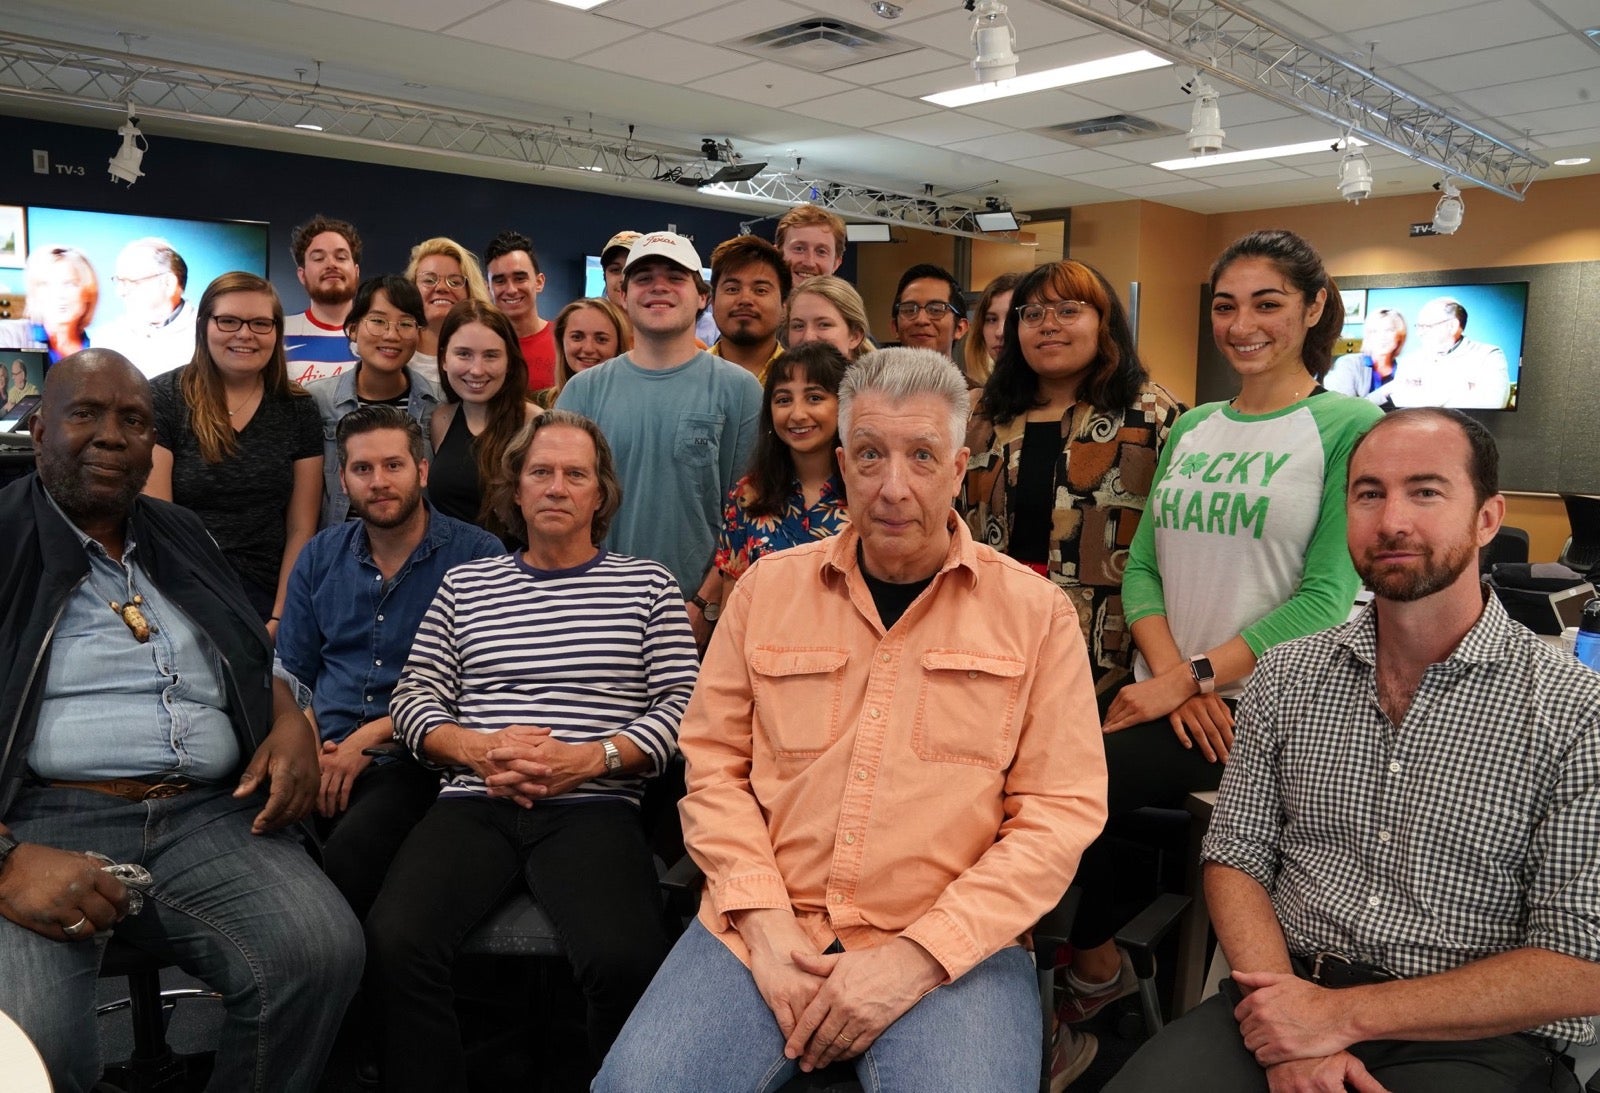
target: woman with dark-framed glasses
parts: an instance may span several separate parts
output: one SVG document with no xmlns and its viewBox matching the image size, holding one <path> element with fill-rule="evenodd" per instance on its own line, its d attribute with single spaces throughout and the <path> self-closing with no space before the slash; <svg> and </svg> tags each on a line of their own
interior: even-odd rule
<svg viewBox="0 0 1600 1093">
<path fill-rule="evenodd" d="M 439 335 L 446 315 L 454 305 L 470 298 L 486 304 L 491 302 L 486 283 L 477 260 L 471 251 L 448 237 L 433 237 L 416 244 L 411 251 L 405 277 L 415 285 L 422 298 L 426 319 L 419 333 L 419 342 L 411 366 L 437 386 L 440 382 L 438 362 Z"/>
<path fill-rule="evenodd" d="M 143 492 L 190 508 L 200 517 L 243 583 L 253 606 L 274 637 L 290 572 L 301 548 L 316 530 L 322 489 L 323 450 L 321 421 L 314 400 L 288 377 L 283 344 L 284 313 L 272 283 L 254 274 L 231 271 L 209 284 L 198 305 L 196 349 L 190 363 L 151 381 L 156 437 L 152 472 Z"/>
<path fill-rule="evenodd" d="M 387 404 L 403 410 L 421 425 L 427 459 L 433 458 L 429 433 L 433 410 L 443 402 L 442 391 L 413 364 L 421 332 L 426 329 L 425 305 L 416 285 L 404 277 L 390 274 L 370 279 L 360 285 L 344 327 L 356 354 L 356 367 L 305 385 L 318 406 L 324 441 L 324 483 L 320 527 L 331 526 L 346 520 L 350 506 L 340 478 L 337 451 L 337 429 L 340 419 L 362 406 Z"/>
</svg>

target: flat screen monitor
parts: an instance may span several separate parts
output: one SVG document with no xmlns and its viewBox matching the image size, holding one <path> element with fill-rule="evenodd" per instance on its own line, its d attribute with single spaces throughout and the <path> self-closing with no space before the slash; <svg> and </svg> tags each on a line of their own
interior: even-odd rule
<svg viewBox="0 0 1600 1093">
<path fill-rule="evenodd" d="M 1460 409 L 1515 411 L 1524 379 L 1523 347 L 1529 297 L 1528 281 L 1400 287 L 1374 287 L 1343 291 L 1347 319 L 1335 348 L 1335 361 L 1323 383 L 1331 390 L 1367 398 L 1386 409 L 1414 406 L 1443 406 Z"/>
<path fill-rule="evenodd" d="M 987 232 L 1005 232 L 1014 231 L 1019 228 L 1019 223 L 1013 212 L 1009 211 L 974 212 L 974 219 L 980 231 Z"/>
<path fill-rule="evenodd" d="M 890 225 L 882 223 L 846 224 L 846 237 L 848 242 L 858 243 L 875 242 L 891 242 Z"/>
<path fill-rule="evenodd" d="M 0 292 L 26 293 L 31 281 L 39 298 L 28 300 L 28 318 L 0 330 L 0 344 L 38 345 L 37 333 L 31 327 L 65 315 L 87 335 L 88 344 L 112 347 L 127 354 L 149 375 L 186 362 L 167 360 L 182 338 L 150 335 L 162 312 L 178 320 L 192 322 L 193 307 L 208 284 L 223 272 L 242 271 L 268 276 L 268 227 L 266 223 L 147 216 L 39 206 L 0 206 Z M 151 246 L 129 247 L 154 240 L 180 258 L 184 281 L 176 305 L 157 271 L 177 272 L 178 265 L 151 258 Z M 142 351 L 164 354 L 160 361 L 138 359 Z M 129 259 L 118 267 L 126 250 Z"/>
</svg>

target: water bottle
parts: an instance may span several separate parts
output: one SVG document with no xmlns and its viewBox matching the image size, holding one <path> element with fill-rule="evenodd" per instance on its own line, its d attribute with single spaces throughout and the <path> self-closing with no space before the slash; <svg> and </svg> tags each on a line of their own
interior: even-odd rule
<svg viewBox="0 0 1600 1093">
<path fill-rule="evenodd" d="M 1578 660 L 1596 671 L 1600 671 L 1600 596 L 1587 602 L 1582 613 L 1574 651 Z"/>
</svg>

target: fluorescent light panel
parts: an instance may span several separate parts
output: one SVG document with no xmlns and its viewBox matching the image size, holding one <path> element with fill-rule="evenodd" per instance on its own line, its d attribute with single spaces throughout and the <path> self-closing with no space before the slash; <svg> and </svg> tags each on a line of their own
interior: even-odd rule
<svg viewBox="0 0 1600 1093">
<path fill-rule="evenodd" d="M 973 85 L 922 97 L 924 101 L 951 108 L 1087 82 L 1168 66 L 1173 63 L 1148 51 L 1141 50 L 1133 52 L 1019 76 L 993 83 Z"/>
<path fill-rule="evenodd" d="M 1591 157 L 1582 156 L 1573 157 L 1558 159 L 1553 162 L 1555 166 L 1578 166 L 1587 164 L 1591 161 Z"/>
<path fill-rule="evenodd" d="M 1338 136 L 1332 136 L 1325 139 L 1263 148 L 1161 161 L 1150 165 L 1169 171 L 1177 171 L 1266 159 L 1275 159 L 1329 151 L 1344 140 Z M 1336 150 L 1342 153 L 1352 148 L 1366 147 L 1366 142 L 1351 138 L 1342 148 Z"/>
<path fill-rule="evenodd" d="M 607 1 L 605 0 L 552 0 L 552 2 L 569 7 L 587 11 L 596 7 Z"/>
</svg>

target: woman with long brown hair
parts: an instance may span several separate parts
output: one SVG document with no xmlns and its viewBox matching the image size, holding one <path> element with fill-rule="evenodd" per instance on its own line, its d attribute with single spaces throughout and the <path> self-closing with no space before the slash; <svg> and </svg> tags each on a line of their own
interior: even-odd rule
<svg viewBox="0 0 1600 1093">
<path fill-rule="evenodd" d="M 454 306 L 442 323 L 439 336 L 441 386 L 447 401 L 433 412 L 430 434 L 435 450 L 428 483 L 428 500 L 444 514 L 484 527 L 507 542 L 520 541 L 522 530 L 506 526 L 485 500 L 486 486 L 498 473 L 501 457 L 523 426 L 543 412 L 527 400 L 527 370 L 511 320 L 491 304 L 469 299 Z"/>
<path fill-rule="evenodd" d="M 251 273 L 230 272 L 209 284 L 198 305 L 196 347 L 191 363 L 151 381 L 157 439 L 145 493 L 191 508 L 200 517 L 243 583 L 250 600 L 274 636 L 290 572 L 302 546 L 316 530 L 322 491 L 322 424 L 314 399 L 289 379 L 283 344 L 284 312 L 271 283 Z"/>
<path fill-rule="evenodd" d="M 552 406 L 567 382 L 577 373 L 605 362 L 631 350 L 633 343 L 632 326 L 623 310 L 606 297 L 576 299 L 566 305 L 554 320 L 556 347 L 555 385 L 538 402 L 547 407 Z"/>
</svg>

